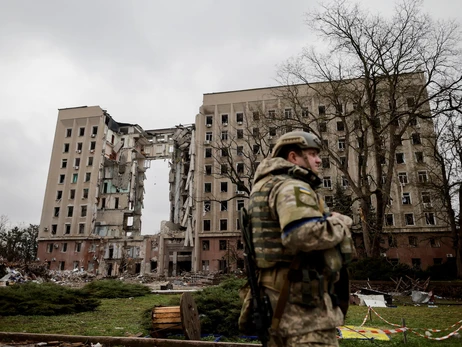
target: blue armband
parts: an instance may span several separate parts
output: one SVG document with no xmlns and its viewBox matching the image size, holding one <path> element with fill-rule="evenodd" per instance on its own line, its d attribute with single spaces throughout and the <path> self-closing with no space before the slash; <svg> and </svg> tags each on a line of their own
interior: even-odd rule
<svg viewBox="0 0 462 347">
<path fill-rule="evenodd" d="M 327 221 L 326 220 L 328 216 L 326 215 L 321 216 L 323 217 L 312 217 L 303 219 L 296 221 L 293 222 L 289 224 L 284 228 L 282 236 L 282 239 L 286 238 L 292 231 L 305 224 L 314 222 L 314 223 Z"/>
</svg>

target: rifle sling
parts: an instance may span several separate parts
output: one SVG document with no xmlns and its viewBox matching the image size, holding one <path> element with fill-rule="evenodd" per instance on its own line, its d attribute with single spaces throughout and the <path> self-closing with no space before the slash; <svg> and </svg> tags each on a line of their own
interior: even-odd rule
<svg viewBox="0 0 462 347">
<path fill-rule="evenodd" d="M 273 314 L 271 329 L 273 331 L 277 331 L 284 309 L 288 299 L 290 286 L 289 275 L 285 280 L 281 289 L 277 304 Z M 300 255 L 298 254 L 291 263 L 289 271 L 292 270 L 298 270 L 300 263 Z"/>
</svg>

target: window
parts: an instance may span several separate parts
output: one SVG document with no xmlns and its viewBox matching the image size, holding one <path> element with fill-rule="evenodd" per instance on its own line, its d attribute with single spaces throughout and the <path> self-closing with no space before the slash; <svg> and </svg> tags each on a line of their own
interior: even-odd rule
<svg viewBox="0 0 462 347">
<path fill-rule="evenodd" d="M 411 135 L 411 140 L 412 144 L 417 145 L 421 144 L 421 138 L 419 133 L 415 133 Z"/>
<path fill-rule="evenodd" d="M 84 205 L 82 206 L 81 207 L 81 217 L 86 217 L 87 213 L 87 207 L 88 206 Z"/>
<path fill-rule="evenodd" d="M 106 208 L 106 198 L 102 198 L 101 201 L 101 208 L 104 209 Z"/>
<path fill-rule="evenodd" d="M 244 163 L 237 163 L 237 173 L 239 174 L 243 174 L 244 172 Z"/>
<path fill-rule="evenodd" d="M 399 172 L 398 175 L 399 182 L 402 184 L 406 184 L 408 183 L 408 179 L 407 172 Z"/>
<path fill-rule="evenodd" d="M 220 168 L 220 171 L 222 175 L 224 175 L 228 173 L 228 166 L 226 164 L 222 164 Z"/>
<path fill-rule="evenodd" d="M 114 208 L 117 209 L 119 208 L 119 199 L 117 196 L 115 199 Z"/>
<path fill-rule="evenodd" d="M 88 166 L 93 166 L 93 157 L 88 157 L 87 167 Z"/>
<path fill-rule="evenodd" d="M 208 272 L 209 270 L 209 260 L 202 260 L 202 271 L 204 271 Z"/>
<path fill-rule="evenodd" d="M 357 147 L 361 149 L 365 148 L 364 147 L 364 139 L 362 137 L 358 137 L 357 140 Z"/>
<path fill-rule="evenodd" d="M 81 247 L 82 243 L 80 242 L 76 242 L 75 245 L 75 252 L 79 252 L 81 251 Z"/>
<path fill-rule="evenodd" d="M 210 212 L 211 210 L 211 201 L 207 200 L 208 201 L 204 201 L 204 212 Z"/>
<path fill-rule="evenodd" d="M 414 97 L 408 97 L 406 100 L 407 106 L 408 108 L 412 108 L 415 107 L 415 101 Z"/>
<path fill-rule="evenodd" d="M 47 243 L 47 253 L 52 253 L 53 249 L 53 243 Z"/>
<path fill-rule="evenodd" d="M 213 116 L 206 116 L 206 125 L 207 127 L 211 127 L 213 123 Z"/>
<path fill-rule="evenodd" d="M 397 248 L 397 242 L 396 238 L 392 235 L 390 235 L 389 237 L 388 235 L 388 240 L 389 248 Z"/>
<path fill-rule="evenodd" d="M 244 200 L 237 200 L 237 209 L 238 211 L 242 209 L 243 207 L 244 209 Z"/>
<path fill-rule="evenodd" d="M 237 154 L 238 156 L 242 156 L 243 154 L 243 146 L 237 146 Z"/>
<path fill-rule="evenodd" d="M 206 193 L 210 193 L 212 189 L 212 184 L 210 183 L 204 183 L 204 192 Z"/>
<path fill-rule="evenodd" d="M 72 129 L 66 129 L 66 137 L 71 137 L 72 135 Z"/>
<path fill-rule="evenodd" d="M 323 187 L 326 188 L 330 188 L 332 187 L 331 178 L 332 177 L 327 176 L 323 178 Z"/>
<path fill-rule="evenodd" d="M 418 179 L 420 183 L 426 183 L 428 180 L 427 172 L 425 171 L 418 171 Z"/>
<path fill-rule="evenodd" d="M 212 166 L 210 165 L 205 165 L 205 175 L 211 175 L 212 173 Z"/>
<path fill-rule="evenodd" d="M 253 153 L 255 154 L 259 154 L 260 148 L 261 147 L 257 144 L 253 145 Z"/>
<path fill-rule="evenodd" d="M 404 215 L 405 219 L 405 224 L 406 226 L 410 226 L 414 225 L 414 217 L 412 213 L 407 213 Z"/>
<path fill-rule="evenodd" d="M 98 130 L 98 126 L 93 126 L 92 129 L 92 137 L 95 137 L 96 133 L 97 135 Z"/>
<path fill-rule="evenodd" d="M 346 176 L 342 175 L 341 179 L 342 181 L 342 187 L 347 187 L 349 186 L 349 182 Z"/>
<path fill-rule="evenodd" d="M 430 246 L 433 248 L 437 248 L 441 247 L 440 242 L 438 239 L 434 238 L 430 238 Z"/>
<path fill-rule="evenodd" d="M 274 127 L 270 127 L 269 130 L 269 135 L 272 136 L 276 136 L 276 128 Z"/>
<path fill-rule="evenodd" d="M 228 207 L 228 201 L 221 201 L 220 204 L 220 211 L 227 211 Z"/>
<path fill-rule="evenodd" d="M 85 128 L 84 127 L 80 127 L 82 128 L 79 128 L 79 136 L 84 136 L 85 132 Z"/>
<path fill-rule="evenodd" d="M 68 206 L 68 210 L 67 217 L 72 217 L 73 215 L 73 206 Z"/>
<path fill-rule="evenodd" d="M 97 142 L 93 141 L 91 142 L 90 143 L 90 151 L 94 151 L 96 147 L 96 143 Z"/>
<path fill-rule="evenodd" d="M 411 198 L 410 193 L 403 193 L 402 198 L 402 204 L 405 205 L 410 205 L 411 203 Z"/>
<path fill-rule="evenodd" d="M 80 158 L 75 158 L 74 163 L 74 167 L 77 168 L 80 166 Z"/>
<path fill-rule="evenodd" d="M 324 117 L 326 114 L 326 109 L 324 105 L 319 105 L 318 108 L 318 113 L 320 117 Z"/>
<path fill-rule="evenodd" d="M 220 182 L 221 193 L 222 192 L 227 192 L 228 190 L 228 182 Z"/>
<path fill-rule="evenodd" d="M 81 143 L 83 142 L 79 142 L 78 144 L 77 142 L 77 147 L 76 151 L 79 153 L 81 153 L 83 144 Z"/>
<path fill-rule="evenodd" d="M 253 119 L 254 121 L 258 121 L 260 120 L 260 116 L 259 112 L 254 111 L 253 114 Z"/>
<path fill-rule="evenodd" d="M 239 230 L 241 229 L 240 225 L 240 221 L 238 217 L 236 220 L 236 229 Z"/>
<path fill-rule="evenodd" d="M 203 220 L 203 231 L 210 231 L 211 229 L 211 221 L 209 220 Z"/>
<path fill-rule="evenodd" d="M 422 202 L 425 204 L 429 204 L 431 205 L 431 196 L 429 192 L 422 192 L 421 194 L 422 198 Z M 431 206 L 427 206 L 430 207 L 431 207 Z"/>
<path fill-rule="evenodd" d="M 341 114 L 343 114 L 343 106 L 342 104 L 338 104 L 335 106 L 336 110 L 337 114 L 343 115 Z"/>
<path fill-rule="evenodd" d="M 421 259 L 419 258 L 412 258 L 412 267 L 417 270 L 420 270 L 421 268 Z"/>
<path fill-rule="evenodd" d="M 67 252 L 67 243 L 63 243 L 62 246 L 62 252 Z"/>
<path fill-rule="evenodd" d="M 242 124 L 243 123 L 243 119 L 244 115 L 242 112 L 238 112 L 237 114 L 236 112 L 236 120 L 238 124 Z"/>
<path fill-rule="evenodd" d="M 220 231 L 226 231 L 227 229 L 227 219 L 220 219 Z"/>
<path fill-rule="evenodd" d="M 423 152 L 415 152 L 415 159 L 417 163 L 424 163 L 424 161 Z"/>
<path fill-rule="evenodd" d="M 244 136 L 242 135 L 244 134 L 243 129 L 237 129 L 237 139 L 243 139 Z"/>
<path fill-rule="evenodd" d="M 367 166 L 366 159 L 365 161 L 365 156 L 363 155 L 358 155 L 358 165 L 359 167 L 363 167 L 364 165 Z"/>
<path fill-rule="evenodd" d="M 59 216 L 60 208 L 61 207 L 54 207 L 54 216 L 57 217 Z"/>
<path fill-rule="evenodd" d="M 62 190 L 58 190 L 57 193 L 56 200 L 60 200 L 62 197 L 63 190 L 62 192 Z"/>
<path fill-rule="evenodd" d="M 425 219 L 426 225 L 436 225 L 436 223 L 435 214 L 432 212 L 426 212 L 425 215 Z"/>
<path fill-rule="evenodd" d="M 276 117 L 276 111 L 274 110 L 269 110 L 268 113 L 268 117 L 271 119 L 275 119 Z"/>
<path fill-rule="evenodd" d="M 212 140 L 212 132 L 206 132 L 205 141 L 211 142 Z"/>
<path fill-rule="evenodd" d="M 240 240 L 242 239 L 238 239 L 236 243 L 236 247 L 238 250 L 242 250 L 244 249 L 244 245 L 242 241 Z"/>
<path fill-rule="evenodd" d="M 202 243 L 202 249 L 203 251 L 207 251 L 210 250 L 210 244 L 209 240 L 203 240 Z"/>
<path fill-rule="evenodd" d="M 322 168 L 330 168 L 330 163 L 329 158 L 325 157 L 323 157 L 322 160 Z"/>
<path fill-rule="evenodd" d="M 61 168 L 66 168 L 67 166 L 67 159 L 62 159 L 61 166 Z"/>
<path fill-rule="evenodd" d="M 286 119 L 288 119 L 292 118 L 292 109 L 290 108 L 286 108 L 284 111 L 284 115 Z"/>
<path fill-rule="evenodd" d="M 228 125 L 228 114 L 222 114 L 221 117 L 221 121 L 224 126 Z"/>
<path fill-rule="evenodd" d="M 415 236 L 409 236 L 408 239 L 410 248 L 411 247 L 417 247 L 418 245 L 418 238 Z"/>
<path fill-rule="evenodd" d="M 64 174 L 60 174 L 59 179 L 59 183 L 62 184 L 64 183 L 65 179 L 65 175 Z"/>
<path fill-rule="evenodd" d="M 441 265 L 443 260 L 442 258 L 433 258 L 434 264 L 435 265 Z"/>
<path fill-rule="evenodd" d="M 337 131 L 345 131 L 345 125 L 343 121 L 338 121 L 337 124 Z"/>
<path fill-rule="evenodd" d="M 69 224 L 65 224 L 65 234 L 70 234 L 71 229 L 71 225 Z"/>
<path fill-rule="evenodd" d="M 259 128 L 253 128 L 252 131 L 253 136 L 256 138 L 260 137 L 259 136 Z"/>
<path fill-rule="evenodd" d="M 64 146 L 63 151 L 64 153 L 68 153 L 69 151 L 70 145 L 69 143 L 65 143 Z"/>
<path fill-rule="evenodd" d="M 309 111 L 307 107 L 302 107 L 301 116 L 304 117 L 308 117 L 309 115 Z"/>
<path fill-rule="evenodd" d="M 77 183 L 78 179 L 78 174 L 76 173 L 74 173 L 72 179 L 72 183 Z"/>
<path fill-rule="evenodd" d="M 221 140 L 228 140 L 228 131 L 222 131 L 221 134 Z"/>
<path fill-rule="evenodd" d="M 226 250 L 227 248 L 227 240 L 219 240 L 219 250 Z"/>
<path fill-rule="evenodd" d="M 334 202 L 333 197 L 334 196 L 325 196 L 324 199 L 326 206 L 331 207 L 333 207 Z"/>
<path fill-rule="evenodd" d="M 205 149 L 205 158 L 211 158 L 212 156 L 212 148 L 208 147 L 206 148 Z"/>
<path fill-rule="evenodd" d="M 83 191 L 83 195 L 81 196 L 85 199 L 89 198 L 88 197 L 89 188 L 88 190 L 88 188 L 84 188 Z"/>
<path fill-rule="evenodd" d="M 319 125 L 319 131 L 322 132 L 327 132 L 327 122 L 320 122 Z"/>
<path fill-rule="evenodd" d="M 404 153 L 396 153 L 396 163 L 399 164 L 404 164 L 405 162 Z"/>
<path fill-rule="evenodd" d="M 83 223 L 79 223 L 79 234 L 84 234 L 85 228 L 85 224 Z"/>
<path fill-rule="evenodd" d="M 341 167 L 343 168 L 347 168 L 347 164 L 346 157 L 344 156 L 340 156 L 342 157 L 339 157 Z"/>
<path fill-rule="evenodd" d="M 69 199 L 71 200 L 75 199 L 75 189 L 71 189 L 70 192 Z"/>
<path fill-rule="evenodd" d="M 328 149 L 329 147 L 329 141 L 327 139 L 323 139 L 322 142 L 322 146 L 324 149 Z"/>
<path fill-rule="evenodd" d="M 54 236 L 57 232 L 57 224 L 52 224 L 51 232 Z"/>
<path fill-rule="evenodd" d="M 388 226 L 393 226 L 394 224 L 394 215 L 392 214 L 385 214 L 385 225 Z"/>
<path fill-rule="evenodd" d="M 396 144 L 397 146 L 401 146 L 402 144 L 402 139 L 401 135 L 397 134 L 395 134 L 394 136 L 393 134 L 393 138 L 394 144 Z"/>
<path fill-rule="evenodd" d="M 228 156 L 228 148 L 222 148 L 221 151 L 221 156 L 226 157 Z"/>
<path fill-rule="evenodd" d="M 340 138 L 339 140 L 338 138 L 338 147 L 339 151 L 344 151 L 346 146 L 345 141 L 345 139 L 344 138 Z"/>
</svg>

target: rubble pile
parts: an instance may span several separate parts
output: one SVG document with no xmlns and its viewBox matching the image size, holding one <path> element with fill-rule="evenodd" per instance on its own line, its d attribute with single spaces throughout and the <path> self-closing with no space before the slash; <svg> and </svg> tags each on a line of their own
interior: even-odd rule
<svg viewBox="0 0 462 347">
<path fill-rule="evenodd" d="M 72 287 L 78 287 L 92 281 L 98 277 L 96 275 L 82 270 L 74 269 L 76 270 L 67 270 L 61 271 L 53 270 L 49 270 L 50 281 L 58 284 L 65 285 Z"/>
</svg>

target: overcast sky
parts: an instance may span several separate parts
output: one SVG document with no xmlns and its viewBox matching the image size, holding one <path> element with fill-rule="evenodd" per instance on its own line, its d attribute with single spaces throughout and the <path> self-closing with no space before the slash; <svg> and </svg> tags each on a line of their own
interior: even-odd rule
<svg viewBox="0 0 462 347">
<path fill-rule="evenodd" d="M 92 0 L 67 1 L 57 0 L 0 0 L 0 145 L 0 215 L 6 215 L 12 224 L 39 224 L 58 109 L 84 105 L 98 105 L 107 110 L 116 121 L 139 124 L 145 129 L 172 127 L 180 123 L 187 124 L 193 123 L 205 93 L 230 90 L 274 86 L 277 66 L 315 41 L 304 23 L 304 13 L 318 5 L 312 0 L 248 0 L 216 1 L 188 0 L 176 1 L 140 0 L 126 1 L 108 0 L 104 1 Z M 143 214 L 143 234 L 157 233 L 161 221 L 169 218 L 167 162 L 153 162 L 147 173 L 145 207 Z M 424 0 L 424 8 L 438 18 L 455 18 L 461 21 L 462 0 Z M 390 13 L 393 1 L 364 0 L 371 12 Z"/>
</svg>

